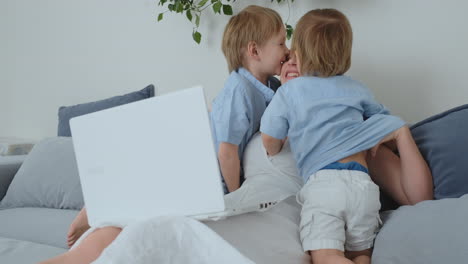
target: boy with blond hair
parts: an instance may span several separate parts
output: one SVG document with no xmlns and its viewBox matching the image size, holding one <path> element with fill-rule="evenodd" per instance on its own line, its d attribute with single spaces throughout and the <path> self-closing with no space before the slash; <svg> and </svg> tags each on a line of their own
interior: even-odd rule
<svg viewBox="0 0 468 264">
<path fill-rule="evenodd" d="M 339 11 L 332 9 L 317 9 L 309 12 L 300 19 L 296 27 L 292 44 L 291 63 L 296 65 L 300 76 L 289 81 L 280 88 L 262 117 L 261 128 L 263 143 L 269 155 L 274 155 L 280 151 L 287 136 L 299 170 L 305 184 L 297 195 L 297 200 L 302 206 L 300 229 L 300 235 L 304 251 L 311 253 L 313 264 L 328 263 L 370 263 L 371 249 L 380 224 L 379 213 L 379 187 L 370 179 L 367 162 L 369 149 L 371 156 L 376 154 L 381 143 L 395 141 L 402 159 L 389 160 L 388 170 L 396 170 L 396 177 L 404 178 L 408 182 L 395 184 L 401 186 L 408 183 L 409 178 L 417 179 L 410 183 L 426 191 L 418 199 L 431 199 L 432 189 L 429 169 L 418 150 L 404 121 L 397 117 L 390 115 L 387 109 L 376 101 L 370 91 L 360 83 L 343 75 L 350 68 L 351 62 L 352 32 L 348 19 Z M 408 196 L 402 195 L 403 203 Z M 413 168 L 408 167 L 408 163 L 413 163 Z"/>
<path fill-rule="evenodd" d="M 213 135 L 223 180 L 225 193 L 232 192 L 240 187 L 242 174 L 242 159 L 245 147 L 254 134 L 259 130 L 261 117 L 266 107 L 273 98 L 274 92 L 279 85 L 279 81 L 273 75 L 280 75 L 282 64 L 286 59 L 289 52 L 285 44 L 286 34 L 282 20 L 278 13 L 271 9 L 252 5 L 247 7 L 231 18 L 225 28 L 222 43 L 222 50 L 226 58 L 230 74 L 223 89 L 213 102 L 212 109 L 210 115 Z"/>
</svg>

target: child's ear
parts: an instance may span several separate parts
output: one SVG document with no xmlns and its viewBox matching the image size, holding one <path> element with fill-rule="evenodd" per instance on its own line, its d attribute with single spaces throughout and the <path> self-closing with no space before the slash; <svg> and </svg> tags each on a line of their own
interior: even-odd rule
<svg viewBox="0 0 468 264">
<path fill-rule="evenodd" d="M 255 59 L 259 59 L 258 52 L 258 46 L 256 42 L 252 41 L 250 41 L 247 46 L 247 53 L 248 57 L 250 57 Z"/>
</svg>

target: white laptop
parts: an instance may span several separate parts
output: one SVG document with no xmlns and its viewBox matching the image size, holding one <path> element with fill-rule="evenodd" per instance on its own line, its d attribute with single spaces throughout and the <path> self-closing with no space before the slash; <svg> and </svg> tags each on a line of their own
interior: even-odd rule
<svg viewBox="0 0 468 264">
<path fill-rule="evenodd" d="M 231 215 L 252 211 L 264 210 L 275 203 L 264 203 L 244 208 L 226 208 L 224 203 L 221 178 L 212 137 L 203 88 L 198 86 L 169 94 L 139 101 L 74 118 L 70 120 L 73 141 L 85 204 L 91 226 L 114 225 L 125 225 L 131 222 L 166 215 L 177 215 L 190 216 L 202 220 L 215 220 Z"/>
</svg>

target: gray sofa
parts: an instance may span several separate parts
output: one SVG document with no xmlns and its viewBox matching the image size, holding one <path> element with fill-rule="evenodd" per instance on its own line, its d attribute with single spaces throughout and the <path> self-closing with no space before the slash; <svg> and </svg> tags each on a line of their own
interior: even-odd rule
<svg viewBox="0 0 468 264">
<path fill-rule="evenodd" d="M 58 137 L 42 140 L 36 145 L 28 156 L 8 157 L 0 157 L 0 226 L 0 263 L 34 263 L 49 258 L 66 251 L 66 235 L 69 226 L 83 204 L 72 146 L 71 138 Z M 278 205 L 266 212 L 251 213 L 232 217 L 221 221 L 204 223 L 220 235 L 243 254 L 256 263 L 309 263 L 309 257 L 302 250 L 298 232 L 300 209 L 294 198 L 290 197 Z"/>
<path fill-rule="evenodd" d="M 384 224 L 376 238 L 372 262 L 378 264 L 420 263 L 429 264 L 468 263 L 468 229 L 465 224 L 468 217 L 468 161 L 466 154 L 468 147 L 468 104 L 450 110 L 422 121 L 412 126 L 411 130 L 420 150 L 430 167 L 433 175 L 435 200 L 422 202 L 413 206 L 404 206 L 382 213 Z M 71 139 L 58 137 L 44 140 L 38 143 L 28 156 L 0 157 L 0 263 L 34 263 L 66 251 L 66 235 L 69 225 L 83 204 L 78 174 Z M 205 223 L 247 257 L 257 263 L 307 263 L 311 260 L 302 250 L 299 235 L 300 206 L 296 203 L 294 197 L 290 197 L 278 205 L 263 213 L 253 213 L 232 217 L 222 221 Z M 258 156 L 265 161 L 270 159 Z"/>
<path fill-rule="evenodd" d="M 376 239 L 372 263 L 382 264 L 399 263 L 468 263 L 468 257 L 468 230 L 465 223 L 468 218 L 468 194 L 462 197 L 423 202 L 414 206 L 404 206 L 392 211 L 386 211 L 382 215 L 385 222 Z M 269 211 L 261 213 L 252 213 L 234 217 L 221 221 L 206 224 L 219 234 L 246 256 L 258 263 L 309 263 L 309 256 L 302 252 L 298 234 L 298 225 L 300 213 L 300 208 L 293 196 Z M 69 225 L 78 212 L 77 210 L 36 207 L 14 207 L 0 210 L 0 263 L 34 263 L 67 251 L 66 236 Z M 0 199 L 4 198 L 5 193 L 14 177 L 23 177 L 35 162 L 31 159 L 41 155 L 44 168 L 30 169 L 44 175 L 35 179 L 30 176 L 32 181 L 39 179 L 47 180 L 44 170 L 53 170 L 70 169 L 70 165 L 63 161 L 59 163 L 54 155 L 64 157 L 64 153 L 58 154 L 52 143 L 56 144 L 62 141 L 69 142 L 69 139 L 50 139 L 38 145 L 30 155 L 27 163 L 18 171 L 26 157 L 22 156 L 0 157 Z M 27 202 L 28 196 L 35 196 L 34 190 L 25 190 L 24 201 L 17 197 L 15 203 Z M 43 160 L 56 160 L 55 168 Z M 55 150 L 51 153 L 45 153 L 43 147 Z M 37 189 L 45 189 L 39 183 L 35 183 Z M 18 189 L 18 180 L 15 187 L 9 189 Z M 68 183 L 73 182 L 64 175 Z M 52 181 L 48 185 L 55 185 Z M 67 188 L 61 185 L 61 189 Z M 69 200 L 68 205 L 73 204 Z"/>
<path fill-rule="evenodd" d="M 77 213 L 77 210 L 67 210 L 59 209 L 26 207 L 24 208 L 13 208 L 0 210 L 0 263 L 34 263 L 40 260 L 51 257 L 66 251 L 66 234 L 70 223 Z M 0 199 L 3 199 L 10 184 L 25 158 L 25 156 L 6 156 L 0 158 Z"/>
</svg>

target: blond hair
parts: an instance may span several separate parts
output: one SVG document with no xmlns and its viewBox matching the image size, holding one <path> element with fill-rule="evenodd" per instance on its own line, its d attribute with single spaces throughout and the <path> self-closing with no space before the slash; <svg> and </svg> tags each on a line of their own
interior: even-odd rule
<svg viewBox="0 0 468 264">
<path fill-rule="evenodd" d="M 351 67 L 352 31 L 351 26 L 345 15 L 339 11 L 334 9 L 318 9 L 307 12 L 297 23 L 292 42 L 292 49 L 297 52 L 299 59 L 301 75 L 313 75 L 321 77 L 326 77 L 344 74 Z"/>
<path fill-rule="evenodd" d="M 261 46 L 267 41 L 280 31 L 283 26 L 282 20 L 278 13 L 272 9 L 254 5 L 250 5 L 242 10 L 241 12 L 231 18 L 225 28 L 222 43 L 222 50 L 226 58 L 228 66 L 230 72 L 244 66 L 244 55 L 248 45 L 252 41 Z"/>
</svg>

